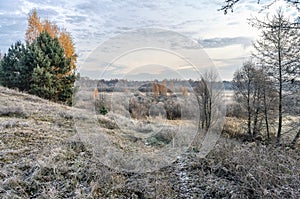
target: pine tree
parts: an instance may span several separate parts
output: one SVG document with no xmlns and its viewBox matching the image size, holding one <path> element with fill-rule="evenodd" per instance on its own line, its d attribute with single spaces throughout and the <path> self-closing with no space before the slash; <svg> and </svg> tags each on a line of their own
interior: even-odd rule
<svg viewBox="0 0 300 199">
<path fill-rule="evenodd" d="M 19 41 L 18 41 L 8 49 L 8 53 L 4 55 L 3 59 L 1 61 L 0 72 L 1 84 L 9 88 L 18 88 L 22 90 L 23 90 L 22 84 L 23 85 L 24 84 L 24 80 L 23 80 L 21 75 L 22 71 L 22 67 L 20 64 L 20 60 L 22 60 L 26 53 L 26 50 L 24 45 Z"/>
<path fill-rule="evenodd" d="M 76 57 L 73 43 L 70 34 L 65 31 L 59 31 L 58 27 L 47 20 L 42 23 L 39 18 L 35 10 L 29 15 L 28 24 L 28 28 L 26 32 L 26 46 L 20 42 L 17 42 L 9 48 L 8 52 L 0 61 L 0 72 L 1 84 L 10 88 L 17 88 L 20 90 L 25 91 L 43 98 L 58 102 L 65 102 L 70 105 L 72 102 L 72 96 L 74 89 L 74 83 L 76 79 Z"/>
<path fill-rule="evenodd" d="M 33 46 L 28 43 L 27 43 L 24 49 L 24 56 L 19 60 L 20 72 L 20 79 L 22 80 L 22 84 L 20 84 L 18 88 L 23 91 L 29 91 L 31 83 L 32 83 L 32 75 L 35 65 L 33 64 L 37 58 L 34 50 Z"/>
<path fill-rule="evenodd" d="M 74 71 L 70 73 L 71 69 L 70 59 L 66 58 L 64 54 L 64 50 L 61 46 L 57 38 L 52 38 L 48 32 L 42 32 L 38 38 L 32 43 L 31 50 L 34 55 L 34 59 L 32 63 L 34 69 L 32 75 L 32 82 L 30 86 L 29 92 L 38 96 L 55 101 L 61 101 L 71 103 L 71 99 L 73 86 L 76 76 Z"/>
</svg>

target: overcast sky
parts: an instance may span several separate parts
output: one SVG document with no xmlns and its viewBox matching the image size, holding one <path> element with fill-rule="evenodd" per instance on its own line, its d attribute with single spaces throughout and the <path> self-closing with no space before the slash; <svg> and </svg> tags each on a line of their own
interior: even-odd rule
<svg viewBox="0 0 300 199">
<path fill-rule="evenodd" d="M 76 51 L 79 56 L 78 61 L 80 72 L 83 76 L 87 75 L 96 79 L 94 71 L 99 69 L 86 67 L 85 61 L 99 63 L 98 59 L 89 59 L 90 54 L 102 45 L 102 43 L 118 35 L 143 28 L 157 28 L 176 32 L 181 34 L 200 44 L 219 72 L 222 80 L 231 80 L 234 71 L 243 65 L 241 64 L 248 59 L 251 53 L 251 41 L 257 37 L 257 31 L 247 23 L 247 19 L 257 14 L 262 5 L 256 5 L 257 0 L 253 0 L 243 1 L 236 6 L 233 13 L 224 16 L 223 11 L 218 11 L 222 4 L 223 0 L 205 0 L 185 1 L 173 0 L 167 1 L 155 0 L 151 1 L 145 0 L 121 0 L 117 1 L 109 0 L 71 0 L 47 0 L 42 1 L 38 0 L 12 0 L 8 1 L 0 1 L 0 49 L 2 53 L 5 53 L 10 45 L 18 40 L 23 41 L 27 24 L 27 17 L 29 12 L 35 7 L 39 15 L 42 19 L 48 19 L 56 24 L 60 27 L 64 27 L 72 34 L 76 47 Z M 167 72 L 159 69 L 158 65 L 152 66 L 155 71 L 147 70 L 142 73 L 156 73 L 159 71 Z M 285 5 L 279 2 L 272 7 L 271 11 L 278 7 L 278 5 Z M 130 69 L 136 72 L 142 70 L 138 69 Z M 269 1 L 261 1 L 264 3 Z"/>
</svg>

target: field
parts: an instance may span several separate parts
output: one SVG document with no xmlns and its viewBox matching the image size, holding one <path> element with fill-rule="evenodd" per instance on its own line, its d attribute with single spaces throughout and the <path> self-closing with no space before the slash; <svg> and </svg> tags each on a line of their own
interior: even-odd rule
<svg viewBox="0 0 300 199">
<path fill-rule="evenodd" d="M 106 144 L 101 140 L 97 140 L 98 136 L 109 140 L 113 137 L 112 149 L 133 153 L 137 149 L 143 149 L 143 154 L 151 154 L 156 150 L 161 150 L 162 145 L 171 143 L 167 135 L 159 135 L 166 140 L 149 139 L 147 143 L 142 135 L 127 134 L 119 128 L 120 121 L 126 121 L 126 119 L 114 114 L 92 116 L 86 109 L 65 106 L 47 101 L 34 96 L 0 87 L 0 198 L 7 198 L 300 198 L 300 148 L 292 149 L 285 145 L 277 147 L 259 142 L 244 142 L 239 137 L 243 136 L 243 132 L 236 132 L 234 137 L 228 132 L 222 134 L 213 150 L 204 158 L 200 158 L 196 150 L 189 148 L 177 157 L 173 157 L 166 165 L 158 169 L 147 167 L 147 165 L 138 165 L 127 164 L 134 161 L 123 162 L 103 162 L 103 160 L 119 160 L 117 155 L 115 159 L 103 158 L 101 152 L 102 148 L 96 149 L 92 142 Z M 185 130 L 189 125 L 184 121 L 164 121 L 165 129 L 171 129 L 181 125 Z M 225 126 L 229 132 L 235 127 L 236 118 L 226 118 Z M 85 127 L 95 131 L 97 135 L 85 137 L 80 129 Z M 132 171 L 139 168 L 148 169 L 148 173 Z M 150 125 L 145 124 L 142 129 L 147 129 Z M 129 128 L 130 132 L 140 130 Z M 108 150 L 107 154 L 115 154 Z M 119 168 L 128 168 L 125 171 Z M 182 149 L 186 148 L 185 144 Z"/>
</svg>

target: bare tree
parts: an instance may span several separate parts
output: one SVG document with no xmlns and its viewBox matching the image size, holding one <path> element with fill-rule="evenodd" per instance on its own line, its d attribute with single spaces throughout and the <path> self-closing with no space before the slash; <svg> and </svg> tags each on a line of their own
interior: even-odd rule
<svg viewBox="0 0 300 199">
<path fill-rule="evenodd" d="M 263 68 L 270 78 L 274 81 L 278 91 L 278 118 L 277 141 L 279 145 L 282 132 L 283 104 L 283 91 L 288 91 L 289 87 L 293 86 L 291 83 L 299 77 L 300 38 L 299 29 L 294 29 L 288 28 L 292 22 L 285 18 L 282 11 L 280 9 L 271 19 L 267 17 L 264 21 L 260 20 L 256 18 L 252 19 L 251 24 L 261 30 L 261 38 L 254 43 L 254 47 L 257 51 L 252 55 L 258 59 L 263 66 Z"/>
<path fill-rule="evenodd" d="M 240 0 L 225 0 L 224 3 L 219 10 L 222 11 L 224 11 L 224 14 L 227 14 L 229 10 L 230 11 L 233 12 L 233 10 L 234 6 L 240 2 L 242 1 Z M 298 0 L 285 0 L 285 2 L 286 2 L 290 5 L 296 7 L 300 12 L 300 1 Z M 268 4 L 264 7 L 267 8 L 269 7 L 277 1 L 279 0 L 270 0 Z M 257 4 L 260 4 L 260 0 L 257 0 Z"/>
<path fill-rule="evenodd" d="M 250 60 L 249 62 L 245 62 L 242 69 L 236 72 L 235 72 L 233 80 L 233 85 L 235 100 L 243 106 L 247 111 L 247 130 L 249 135 L 252 135 L 251 128 L 252 108 L 251 103 L 250 101 L 252 97 L 251 96 L 253 92 L 253 86 L 254 76 L 253 78 L 254 72 L 254 65 Z"/>
<path fill-rule="evenodd" d="M 194 91 L 197 96 L 197 98 L 201 112 L 200 110 L 200 125 L 202 129 L 208 130 L 211 125 L 214 125 L 214 122 L 217 121 L 218 113 L 217 115 L 218 109 L 217 105 L 219 101 L 222 100 L 222 82 L 218 80 L 218 76 L 216 72 L 216 71 L 212 70 L 209 70 L 205 71 L 200 81 L 196 81 Z"/>
<path fill-rule="evenodd" d="M 209 111 L 210 113 L 211 107 L 209 106 L 211 99 L 211 98 L 206 81 L 202 78 L 201 80 L 196 82 L 196 86 L 194 90 L 197 95 L 198 105 L 199 103 L 200 109 L 200 124 L 201 128 L 206 130 L 209 128 L 210 124 Z"/>
<path fill-rule="evenodd" d="M 265 123 L 265 127 L 268 140 L 270 140 L 270 129 L 271 125 L 275 123 L 274 118 L 275 113 L 276 115 L 276 107 L 278 103 L 277 100 L 278 96 L 274 85 L 270 78 L 265 74 L 263 69 L 261 68 L 259 72 L 260 75 L 261 73 L 260 80 L 260 84 L 262 85 L 263 105 L 263 111 Z"/>
<path fill-rule="evenodd" d="M 233 80 L 233 84 L 234 94 L 235 99 L 244 109 L 247 116 L 247 129 L 248 135 L 254 138 L 260 133 L 262 128 L 263 122 L 265 122 L 268 139 L 270 137 L 269 126 L 269 113 L 272 109 L 272 105 L 274 105 L 272 98 L 274 89 L 268 80 L 262 69 L 257 67 L 252 61 L 246 61 L 241 69 L 235 72 Z"/>
</svg>

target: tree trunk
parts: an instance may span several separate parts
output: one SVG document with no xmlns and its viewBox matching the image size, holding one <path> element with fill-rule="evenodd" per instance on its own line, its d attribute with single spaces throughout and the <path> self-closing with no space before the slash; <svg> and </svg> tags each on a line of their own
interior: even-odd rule
<svg viewBox="0 0 300 199">
<path fill-rule="evenodd" d="M 264 87 L 264 110 L 265 120 L 267 135 L 267 139 L 270 140 L 269 123 L 268 120 L 268 113 L 266 99 L 266 91 Z"/>
<path fill-rule="evenodd" d="M 291 147 L 294 148 L 296 143 L 300 136 L 300 131 L 299 129 L 296 135 L 291 143 Z"/>
<path fill-rule="evenodd" d="M 258 126 L 257 128 L 258 124 L 258 109 L 256 109 L 253 121 L 253 137 L 254 139 L 257 135 L 258 131 Z"/>
<path fill-rule="evenodd" d="M 278 123 L 277 140 L 277 145 L 281 144 L 280 143 L 281 136 L 282 124 L 282 82 L 283 84 L 282 75 L 282 64 L 281 49 L 280 30 L 280 25 L 279 28 L 279 33 L 278 47 L 278 58 L 279 80 L 279 96 L 278 117 Z"/>
<path fill-rule="evenodd" d="M 212 112 L 211 114 L 212 108 L 212 100 L 210 95 L 212 94 L 210 93 L 208 93 L 209 97 L 208 95 L 208 106 L 207 115 L 208 113 L 207 122 L 207 127 L 206 125 L 207 130 L 208 130 L 211 124 L 211 116 Z"/>
<path fill-rule="evenodd" d="M 278 117 L 279 117 L 278 124 L 277 139 L 277 144 L 280 144 L 281 135 L 282 125 L 282 84 L 280 83 L 279 99 L 279 107 L 278 112 L 279 110 Z"/>
<path fill-rule="evenodd" d="M 248 134 L 251 136 L 252 135 L 251 130 L 251 114 L 250 99 L 250 81 L 248 81 L 247 98 L 247 103 L 248 119 Z"/>
<path fill-rule="evenodd" d="M 253 126 L 253 137 L 254 139 L 257 135 L 258 131 L 258 117 L 260 110 L 260 90 L 258 87 L 257 90 L 255 88 L 254 97 L 253 95 L 254 100 L 253 102 L 253 106 L 255 109 L 254 115 Z"/>
<path fill-rule="evenodd" d="M 203 129 L 206 129 L 206 123 L 207 119 L 206 121 L 207 117 L 207 102 L 206 95 L 207 94 L 203 93 L 203 98 L 202 96 L 203 102 L 203 124 L 202 125 Z"/>
<path fill-rule="evenodd" d="M 279 146 L 281 137 L 282 123 L 282 76 L 281 69 L 281 65 L 280 63 L 279 76 L 279 98 L 278 115 L 278 124 L 277 139 L 277 143 Z"/>
</svg>

